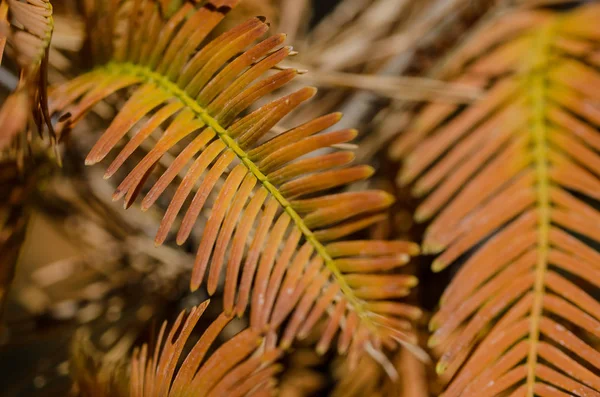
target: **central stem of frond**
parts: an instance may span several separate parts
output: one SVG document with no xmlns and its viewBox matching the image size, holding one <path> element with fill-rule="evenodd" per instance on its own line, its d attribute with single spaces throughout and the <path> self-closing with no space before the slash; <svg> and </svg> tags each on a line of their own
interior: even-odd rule
<svg viewBox="0 0 600 397">
<path fill-rule="evenodd" d="M 528 372 L 527 379 L 527 397 L 533 397 L 536 378 L 536 366 L 538 359 L 538 349 L 540 333 L 540 320 L 542 315 L 545 291 L 545 278 L 548 266 L 549 242 L 549 236 L 551 220 L 550 211 L 550 195 L 548 143 L 548 129 L 546 117 L 547 99 L 547 76 L 552 40 L 556 28 L 556 24 L 550 24 L 539 32 L 534 40 L 530 62 L 524 76 L 525 89 L 530 89 L 529 101 L 532 110 L 531 135 L 531 141 L 533 145 L 533 154 L 536 177 L 538 224 L 537 250 L 538 254 L 535 272 L 534 299 L 530 317 L 529 348 L 527 363 Z"/>
</svg>

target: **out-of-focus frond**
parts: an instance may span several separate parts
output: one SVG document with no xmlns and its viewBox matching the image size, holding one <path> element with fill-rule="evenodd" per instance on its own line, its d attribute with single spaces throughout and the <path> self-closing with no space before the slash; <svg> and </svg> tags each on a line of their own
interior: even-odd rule
<svg viewBox="0 0 600 397">
<path fill-rule="evenodd" d="M 36 74 L 41 67 L 47 52 L 50 42 L 54 25 L 52 14 L 52 6 L 49 0 L 6 0 L 8 3 L 10 19 L 13 30 L 10 34 L 9 40 L 14 47 L 17 57 L 17 61 L 24 70 L 25 74 L 31 75 Z"/>
<path fill-rule="evenodd" d="M 409 154 L 399 183 L 415 182 L 414 193 L 426 199 L 415 214 L 418 221 L 433 220 L 425 235 L 424 250 L 431 253 L 441 252 L 432 266 L 437 272 L 458 261 L 466 260 L 442 298 L 440 310 L 430 322 L 434 333 L 429 343 L 444 351 L 437 370 L 453 378 L 445 396 L 473 395 L 494 396 L 509 393 L 516 395 L 600 395 L 600 355 L 593 345 L 600 335 L 600 304 L 597 298 L 600 276 L 598 242 L 600 175 L 600 150 L 598 130 L 600 126 L 600 65 L 594 55 L 600 46 L 600 7 L 595 2 L 567 13 L 524 9 L 492 20 L 486 29 L 479 30 L 448 62 L 449 77 L 456 81 L 469 81 L 487 87 L 485 98 L 468 107 L 434 104 L 426 107 L 392 148 L 393 155 Z"/>
<path fill-rule="evenodd" d="M 48 129 L 52 145 L 56 145 L 57 138 L 53 128 L 48 109 L 47 87 L 48 83 L 48 56 L 50 43 L 54 26 L 52 15 L 52 6 L 49 0 L 3 0 L 2 10 L 8 4 L 8 20 L 11 26 L 8 32 L 8 41 L 16 57 L 17 62 L 21 69 L 19 83 L 15 91 L 4 104 L 0 112 L 0 126 L 2 130 L 0 136 L 0 150 L 4 150 L 13 142 L 13 147 L 19 158 L 19 163 L 22 167 L 25 151 L 30 150 L 34 129 L 41 135 L 44 129 Z M 23 135 L 19 140 L 18 135 Z"/>
<path fill-rule="evenodd" d="M 368 356 L 363 356 L 355 368 L 350 368 L 347 362 L 339 362 L 334 374 L 336 379 L 335 387 L 330 396 L 335 397 L 360 397 L 364 396 L 383 397 L 393 396 L 402 397 L 426 397 L 430 395 L 430 380 L 427 375 L 427 364 L 419 361 L 410 350 L 402 349 L 389 360 L 391 364 L 399 375 L 397 380 L 390 379 L 379 363 Z"/>
<path fill-rule="evenodd" d="M 278 387 L 280 397 L 307 397 L 316 395 L 324 389 L 327 383 L 327 375 L 317 367 L 324 365 L 324 358 L 316 353 L 313 348 L 302 347 L 295 349 L 286 355 L 286 363 L 285 370 L 282 374 Z"/>
</svg>

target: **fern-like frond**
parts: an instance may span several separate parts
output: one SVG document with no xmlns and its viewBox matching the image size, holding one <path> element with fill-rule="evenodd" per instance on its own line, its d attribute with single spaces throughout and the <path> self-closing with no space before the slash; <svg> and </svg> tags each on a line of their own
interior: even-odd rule
<svg viewBox="0 0 600 397">
<path fill-rule="evenodd" d="M 415 244 L 399 241 L 347 241 L 346 237 L 383 219 L 382 211 L 392 203 L 392 196 L 382 191 L 335 193 L 329 191 L 369 177 L 373 171 L 369 166 L 347 166 L 354 158 L 353 153 L 331 147 L 354 139 L 356 130 L 324 132 L 341 118 L 340 114 L 329 114 L 291 129 L 269 140 L 265 136 L 284 116 L 316 93 L 314 88 L 306 88 L 247 112 L 258 100 L 290 81 L 298 73 L 292 69 L 277 70 L 276 65 L 290 53 L 291 47 L 281 47 L 285 35 L 275 35 L 253 45 L 269 29 L 263 18 L 253 18 L 203 45 L 207 37 L 236 1 L 211 1 L 198 9 L 186 2 L 165 22 L 156 1 L 126 1 L 109 13 L 107 25 L 120 26 L 109 43 L 106 37 L 94 34 L 92 45 L 107 63 L 57 89 L 52 94 L 54 111 L 65 110 L 71 115 L 64 128 L 80 120 L 95 103 L 120 90 L 129 87 L 129 98 L 85 160 L 89 165 L 103 160 L 136 125 L 138 130 L 127 141 L 106 172 L 106 177 L 112 176 L 161 125 L 165 130 L 150 150 L 119 185 L 113 198 L 125 198 L 125 206 L 131 205 L 147 180 L 154 180 L 141 205 L 146 210 L 162 196 L 173 193 L 155 239 L 161 245 L 184 212 L 175 241 L 183 245 L 198 222 L 200 213 L 213 203 L 203 231 L 192 274 L 191 290 L 197 289 L 206 277 L 209 294 L 215 293 L 223 270 L 226 274 L 224 288 L 224 312 L 242 314 L 250 303 L 252 329 L 276 328 L 290 316 L 281 343 L 287 347 L 296 336 L 304 336 L 322 315 L 331 316 L 317 350 L 325 351 L 340 328 L 339 351 L 361 350 L 367 342 L 378 347 L 383 343 L 392 346 L 412 338 L 403 330 L 415 311 L 396 301 L 417 283 L 414 277 L 389 272 L 403 265 L 419 250 Z M 155 173 L 158 161 L 168 152 L 175 156 L 166 169 Z"/>
<path fill-rule="evenodd" d="M 184 320 L 185 312 L 180 313 L 167 336 L 166 332 L 166 322 L 161 327 L 154 352 L 149 352 L 147 344 L 134 351 L 131 364 L 130 397 L 186 396 L 206 397 L 231 396 L 267 396 L 274 395 L 274 381 L 272 377 L 280 370 L 279 366 L 273 364 L 280 354 L 279 350 L 270 348 L 264 344 L 264 340 L 258 332 L 248 329 L 242 331 L 221 345 L 213 352 L 208 354 L 209 350 L 223 329 L 233 317 L 222 314 L 207 328 L 184 359 L 182 353 L 186 343 L 208 305 L 207 301 L 192 309 Z M 178 361 L 183 358 L 182 364 L 177 369 Z"/>
<path fill-rule="evenodd" d="M 442 251 L 433 264 L 437 272 L 460 259 L 466 260 L 442 297 L 440 310 L 432 320 L 433 336 L 429 342 L 444 351 L 437 370 L 455 376 L 444 395 L 494 396 L 512 393 L 516 396 L 600 395 L 600 354 L 592 342 L 600 337 L 600 304 L 597 297 L 600 284 L 600 213 L 598 209 L 600 197 L 600 66 L 597 55 L 600 44 L 600 6 L 595 4 L 581 7 L 569 13 L 529 10 L 508 14 L 477 33 L 447 65 L 454 78 L 488 86 L 486 97 L 471 106 L 431 105 L 419 114 L 409 132 L 394 145 L 394 154 L 411 151 L 399 180 L 403 183 L 415 182 L 414 193 L 426 198 L 416 214 L 419 221 L 434 219 L 425 234 L 424 249 L 432 254 Z"/>
</svg>

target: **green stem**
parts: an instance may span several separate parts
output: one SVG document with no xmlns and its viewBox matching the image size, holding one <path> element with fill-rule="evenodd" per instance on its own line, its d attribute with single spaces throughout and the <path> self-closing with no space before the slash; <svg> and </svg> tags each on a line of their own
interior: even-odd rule
<svg viewBox="0 0 600 397">
<path fill-rule="evenodd" d="M 540 333 L 540 320 L 542 316 L 545 291 L 545 278 L 548 266 L 549 240 L 549 234 L 551 222 L 550 207 L 550 185 L 548 161 L 548 131 L 546 119 L 547 97 L 547 71 L 550 60 L 550 50 L 556 27 L 556 24 L 550 24 L 542 29 L 534 40 L 534 46 L 530 60 L 530 64 L 525 76 L 525 83 L 529 85 L 531 91 L 529 99 L 533 110 L 531 132 L 537 184 L 538 236 L 537 246 L 538 254 L 535 272 L 534 291 L 534 299 L 532 307 L 529 334 L 529 348 L 527 362 L 527 397 L 533 397 L 536 378 L 536 366 L 538 359 L 538 349 Z"/>
<path fill-rule="evenodd" d="M 376 327 L 368 315 L 363 303 L 354 293 L 323 244 L 315 237 L 313 233 L 306 225 L 301 217 L 292 207 L 287 199 L 279 192 L 278 188 L 269 181 L 267 177 L 229 134 L 225 128 L 180 87 L 164 76 L 146 67 L 128 63 L 112 62 L 100 68 L 106 70 L 110 73 L 134 75 L 140 77 L 147 83 L 151 82 L 178 99 L 198 116 L 204 122 L 216 132 L 219 137 L 236 155 L 251 173 L 259 180 L 262 185 L 278 202 L 290 217 L 306 239 L 323 259 L 327 268 L 331 271 L 347 300 L 368 328 L 374 331 Z"/>
</svg>

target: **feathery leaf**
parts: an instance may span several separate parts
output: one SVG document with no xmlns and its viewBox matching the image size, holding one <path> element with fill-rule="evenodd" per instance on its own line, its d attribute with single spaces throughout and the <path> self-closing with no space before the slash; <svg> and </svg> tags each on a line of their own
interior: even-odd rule
<svg viewBox="0 0 600 397">
<path fill-rule="evenodd" d="M 206 278 L 210 295 L 216 291 L 223 269 L 225 273 L 224 312 L 241 314 L 250 306 L 251 329 L 278 328 L 289 317 L 281 344 L 286 347 L 297 337 L 304 336 L 322 315 L 331 316 L 317 349 L 325 352 L 340 329 L 339 350 L 357 353 L 367 344 L 395 346 L 413 339 L 400 328 L 405 307 L 396 301 L 417 284 L 413 276 L 393 274 L 389 271 L 403 266 L 419 250 L 415 244 L 399 241 L 348 241 L 344 238 L 383 219 L 381 212 L 394 201 L 390 195 L 381 191 L 333 193 L 329 191 L 369 177 L 373 171 L 369 166 L 348 166 L 354 154 L 331 147 L 354 139 L 356 130 L 324 132 L 342 117 L 338 113 L 322 116 L 267 140 L 264 135 L 292 110 L 315 94 L 315 88 L 305 88 L 249 111 L 254 103 L 293 79 L 297 71 L 289 69 L 275 71 L 260 79 L 290 53 L 291 47 L 281 47 L 285 36 L 280 33 L 256 43 L 269 29 L 262 17 L 251 19 L 203 45 L 208 35 L 237 1 L 214 0 L 197 9 L 186 2 L 165 21 L 156 1 L 122 1 L 109 11 L 107 26 L 120 26 L 124 34 L 111 33 L 111 41 L 95 33 L 92 46 L 104 64 L 52 92 L 52 111 L 67 111 L 71 118 L 63 121 L 63 128 L 71 128 L 95 103 L 127 87 L 129 98 L 87 157 L 86 164 L 101 162 L 131 130 L 137 128 L 108 168 L 105 177 L 111 177 L 155 130 L 164 131 L 156 143 L 118 186 L 113 199 L 124 198 L 126 208 L 132 204 L 147 180 L 155 180 L 142 201 L 142 209 L 147 209 L 172 187 L 176 187 L 156 236 L 156 244 L 162 244 L 184 213 L 175 239 L 179 245 L 188 240 L 201 214 L 212 203 L 192 272 L 191 289 L 196 290 Z M 157 169 L 158 162 L 168 151 L 175 157 L 166 170 Z"/>
</svg>

